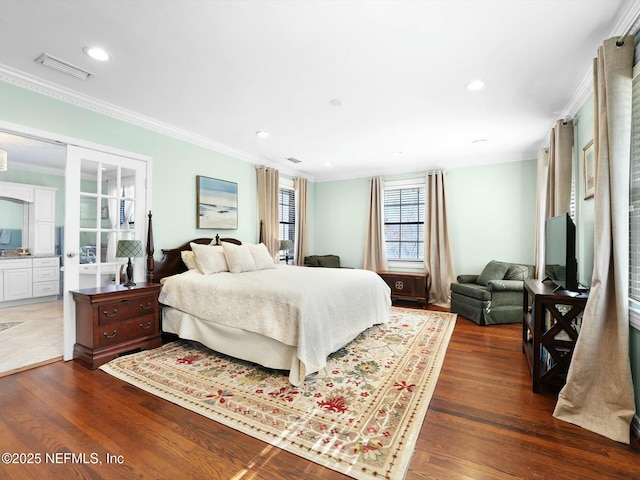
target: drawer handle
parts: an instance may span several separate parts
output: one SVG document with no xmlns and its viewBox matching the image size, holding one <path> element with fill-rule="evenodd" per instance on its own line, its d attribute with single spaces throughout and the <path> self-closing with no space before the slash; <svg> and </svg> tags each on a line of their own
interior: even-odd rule
<svg viewBox="0 0 640 480">
<path fill-rule="evenodd" d="M 148 310 L 152 308 L 152 306 L 151 302 L 147 302 L 149 303 L 145 306 L 142 304 L 139 305 L 140 308 L 144 310 Z"/>
<path fill-rule="evenodd" d="M 114 338 L 117 334 L 117 330 L 114 330 L 112 334 L 110 335 L 106 332 L 103 333 L 104 336 L 108 339 Z"/>
<path fill-rule="evenodd" d="M 117 313 L 117 308 L 116 308 L 112 311 L 114 312 L 110 314 L 106 311 L 103 311 L 103 314 L 108 317 L 114 317 Z"/>
<path fill-rule="evenodd" d="M 147 326 L 144 326 L 141 322 L 140 327 L 140 328 L 144 329 L 148 329 L 152 327 L 150 320 L 147 324 Z"/>
</svg>

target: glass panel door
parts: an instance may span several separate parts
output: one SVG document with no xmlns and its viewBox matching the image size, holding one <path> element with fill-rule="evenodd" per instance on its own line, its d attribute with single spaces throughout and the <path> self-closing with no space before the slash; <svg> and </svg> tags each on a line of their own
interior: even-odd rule
<svg viewBox="0 0 640 480">
<path fill-rule="evenodd" d="M 75 306 L 69 291 L 73 290 L 99 287 L 124 283 L 123 270 L 128 259 L 116 257 L 117 241 L 124 239 L 135 239 L 144 242 L 146 201 L 146 162 L 68 145 L 67 150 L 66 185 L 66 196 L 64 270 L 65 334 L 64 347 L 64 359 L 72 359 L 75 340 Z M 134 279 L 144 282 L 144 258 L 132 259 L 134 266 Z"/>
</svg>

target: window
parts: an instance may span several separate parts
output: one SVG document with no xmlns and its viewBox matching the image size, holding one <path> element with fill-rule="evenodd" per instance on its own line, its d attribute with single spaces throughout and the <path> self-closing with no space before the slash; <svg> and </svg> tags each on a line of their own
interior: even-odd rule
<svg viewBox="0 0 640 480">
<path fill-rule="evenodd" d="M 425 186 L 414 182 L 406 185 L 389 184 L 385 186 L 384 195 L 384 209 L 385 239 L 386 251 L 388 260 L 415 261 L 423 261 L 424 253 L 424 224 Z"/>
<path fill-rule="evenodd" d="M 640 77 L 634 69 L 632 105 L 631 159 L 630 174 L 630 188 L 629 229 L 630 234 L 629 245 L 630 264 L 629 267 L 629 296 L 634 300 L 640 302 Z"/>
<path fill-rule="evenodd" d="M 282 185 L 279 189 L 279 238 L 281 242 L 284 240 L 289 240 L 291 247 L 285 250 L 281 250 L 281 260 L 285 260 L 287 258 L 293 258 L 294 254 L 295 228 L 295 224 L 296 220 L 295 215 L 295 189 L 288 187 Z"/>
</svg>

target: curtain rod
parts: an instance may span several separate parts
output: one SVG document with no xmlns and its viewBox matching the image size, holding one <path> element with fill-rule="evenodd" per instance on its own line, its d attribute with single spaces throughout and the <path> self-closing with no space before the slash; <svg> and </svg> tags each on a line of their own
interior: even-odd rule
<svg viewBox="0 0 640 480">
<path fill-rule="evenodd" d="M 619 36 L 619 40 L 615 44 L 620 47 L 624 45 L 624 37 L 637 34 L 639 29 L 640 15 L 640 11 L 637 11 L 633 19 L 628 25 L 624 32 Z"/>
</svg>

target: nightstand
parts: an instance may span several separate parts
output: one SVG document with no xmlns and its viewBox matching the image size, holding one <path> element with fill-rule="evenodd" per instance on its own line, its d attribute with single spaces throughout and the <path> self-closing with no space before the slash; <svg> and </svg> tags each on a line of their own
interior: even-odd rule
<svg viewBox="0 0 640 480">
<path fill-rule="evenodd" d="M 397 299 L 418 301 L 424 307 L 428 301 L 427 282 L 427 273 L 414 273 L 392 272 L 385 271 L 378 273 L 391 289 L 391 297 L 392 301 Z"/>
<path fill-rule="evenodd" d="M 76 306 L 76 342 L 74 346 L 74 359 L 88 368 L 94 369 L 120 355 L 134 350 L 158 348 L 162 344 L 160 332 L 158 297 L 162 285 L 153 283 L 141 283 L 129 288 L 122 285 L 114 285 L 71 292 Z"/>
</svg>

